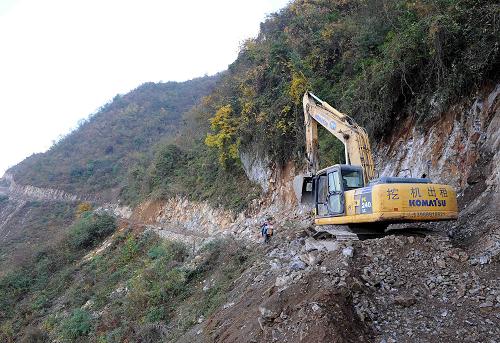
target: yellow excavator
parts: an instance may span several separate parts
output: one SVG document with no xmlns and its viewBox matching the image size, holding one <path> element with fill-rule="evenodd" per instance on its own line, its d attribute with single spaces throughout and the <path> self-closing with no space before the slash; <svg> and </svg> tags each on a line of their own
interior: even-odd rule
<svg viewBox="0 0 500 343">
<path fill-rule="evenodd" d="M 388 224 L 396 223 L 440 221 L 457 219 L 458 214 L 456 192 L 448 185 L 432 183 L 429 178 L 385 177 L 375 178 L 375 169 L 368 136 L 365 130 L 361 127 L 349 116 L 340 112 L 310 92 L 305 92 L 303 99 L 306 133 L 306 149 L 307 169 L 305 174 L 294 177 L 294 190 L 300 203 L 314 205 L 315 225 L 348 225 L 353 228 L 369 227 L 385 230 Z M 345 164 L 338 164 L 319 170 L 318 147 L 318 124 L 325 128 L 344 144 L 345 150 Z"/>
</svg>

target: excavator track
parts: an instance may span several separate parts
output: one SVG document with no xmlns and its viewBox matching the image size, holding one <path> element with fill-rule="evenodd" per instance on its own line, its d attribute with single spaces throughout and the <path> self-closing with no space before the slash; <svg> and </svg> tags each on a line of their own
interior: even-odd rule
<svg viewBox="0 0 500 343">
<path fill-rule="evenodd" d="M 308 231 L 309 236 L 318 241 L 322 240 L 341 241 L 345 241 L 362 240 L 382 238 L 388 236 L 414 236 L 418 237 L 435 236 L 447 239 L 447 236 L 445 232 L 435 231 L 424 227 L 392 225 L 385 229 L 378 227 L 371 229 L 368 227 L 359 228 L 340 225 L 326 225 L 322 226 L 309 227 Z"/>
</svg>

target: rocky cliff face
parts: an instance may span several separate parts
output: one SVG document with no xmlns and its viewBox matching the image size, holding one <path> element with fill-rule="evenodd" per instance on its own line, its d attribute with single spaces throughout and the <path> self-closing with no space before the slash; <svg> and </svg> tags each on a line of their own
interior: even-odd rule
<svg viewBox="0 0 500 343">
<path fill-rule="evenodd" d="M 29 185 L 21 185 L 16 182 L 12 174 L 6 173 L 4 179 L 8 186 L 3 188 L 3 192 L 11 197 L 16 198 L 44 201 L 65 201 L 69 202 L 86 201 L 96 200 L 86 196 L 82 196 L 71 194 L 61 190 L 50 188 L 42 188 Z"/>
<path fill-rule="evenodd" d="M 252 151 L 248 151 L 242 150 L 240 153 L 240 157 L 243 167 L 248 178 L 252 181 L 258 184 L 266 193 L 269 189 L 269 181 L 272 175 L 272 171 L 270 167 L 270 162 L 268 158 Z"/>
<path fill-rule="evenodd" d="M 484 178 L 488 187 L 495 187 L 500 184 L 500 111 L 500 83 L 493 87 L 485 87 L 481 93 L 471 101 L 467 99 L 452 107 L 436 122 L 425 128 L 417 128 L 412 117 L 397 125 L 393 134 L 377 144 L 376 149 L 376 162 L 380 175 L 393 176 L 404 176 L 409 175 L 409 170 L 415 178 L 425 174 L 434 181 L 450 184 L 459 190 L 463 190 L 476 181 L 479 175 Z M 492 169 L 486 173 L 485 164 L 491 164 Z"/>
<path fill-rule="evenodd" d="M 413 176 L 427 175 L 434 181 L 453 185 L 457 189 L 460 211 L 458 222 L 440 223 L 440 227 L 445 227 L 455 243 L 477 252 L 481 252 L 489 256 L 496 256 L 500 251 L 500 234 L 499 229 L 500 213 L 498 209 L 500 177 L 500 84 L 485 87 L 473 99 L 465 99 L 453 106 L 438 120 L 426 128 L 418 129 L 411 118 L 399 125 L 392 135 L 376 145 L 376 162 L 382 175 L 395 175 L 404 176 L 411 170 Z"/>
</svg>

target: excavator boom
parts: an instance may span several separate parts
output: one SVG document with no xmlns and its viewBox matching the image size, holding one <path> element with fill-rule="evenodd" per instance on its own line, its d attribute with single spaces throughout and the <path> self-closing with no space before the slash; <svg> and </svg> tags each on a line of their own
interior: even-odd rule
<svg viewBox="0 0 500 343">
<path fill-rule="evenodd" d="M 317 173 L 319 169 L 318 146 L 318 134 L 317 127 L 318 123 L 325 128 L 344 144 L 345 150 L 345 160 L 347 165 L 357 165 L 363 167 L 364 181 L 366 185 L 375 176 L 374 164 L 368 136 L 365 130 L 361 127 L 349 116 L 340 112 L 310 92 L 305 92 L 303 99 L 303 103 L 306 131 L 306 148 L 307 158 L 309 163 L 307 172 L 311 174 Z"/>
</svg>

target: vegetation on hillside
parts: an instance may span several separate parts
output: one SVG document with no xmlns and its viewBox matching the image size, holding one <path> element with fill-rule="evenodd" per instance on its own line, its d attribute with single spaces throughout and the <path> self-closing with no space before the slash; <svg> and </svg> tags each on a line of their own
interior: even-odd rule
<svg viewBox="0 0 500 343">
<path fill-rule="evenodd" d="M 328 0 L 296 0 L 278 13 L 272 15 L 262 24 L 259 37 L 245 41 L 238 57 L 207 101 L 212 108 L 212 132 L 207 135 L 206 143 L 218 150 L 219 159 L 224 163 L 229 159 L 238 159 L 237 148 L 258 149 L 280 164 L 291 159 L 302 160 L 304 145 L 304 133 L 301 100 L 304 90 L 309 89 L 341 111 L 353 116 L 376 139 L 391 130 L 393 123 L 405 116 L 411 116 L 420 122 L 438 118 L 451 102 L 459 96 L 473 92 L 475 87 L 488 80 L 498 80 L 500 38 L 500 7 L 497 2 L 484 0 L 375 0 L 371 1 L 353 0 L 344 1 Z M 322 146 L 321 156 L 327 156 L 327 150 Z M 325 137 L 324 146 L 332 147 Z M 334 154 L 339 154 L 336 146 Z"/>
<path fill-rule="evenodd" d="M 127 184 L 122 191 L 121 196 L 128 204 L 134 204 L 149 197 L 164 198 L 176 195 L 181 195 L 195 201 L 207 201 L 215 206 L 221 206 L 236 211 L 242 210 L 255 198 L 260 194 L 260 188 L 247 178 L 239 159 L 231 159 L 222 164 L 216 150 L 209 147 L 205 144 L 205 137 L 210 128 L 210 115 L 215 109 L 208 104 L 208 98 L 204 98 L 200 104 L 194 107 L 185 114 L 186 125 L 176 137 L 167 137 L 155 147 L 152 159 L 138 160 L 129 170 Z"/>
<path fill-rule="evenodd" d="M 118 231 L 103 252 L 96 254 L 89 253 L 115 231 L 116 225 L 112 217 L 87 212 L 72 225 L 67 236 L 54 246 L 43 249 L 32 258 L 0 279 L 0 342 L 27 341 L 89 341 L 100 342 L 172 340 L 197 323 L 198 318 L 209 315 L 226 300 L 226 293 L 232 283 L 252 261 L 252 254 L 235 242 L 213 241 L 198 251 L 195 261 L 184 244 L 165 241 L 152 232 L 126 228 Z"/>
<path fill-rule="evenodd" d="M 194 110 L 197 114 L 191 117 L 190 126 L 197 126 L 198 130 L 190 131 L 196 138 L 194 143 L 184 140 L 183 144 L 162 146 L 151 164 L 136 168 L 130 176 L 126 195 L 130 200 L 135 195 L 167 194 L 182 193 L 197 199 L 207 199 L 239 210 L 258 193 L 248 193 L 251 186 L 245 180 L 239 157 L 239 151 L 260 152 L 279 165 L 291 160 L 302 161 L 305 143 L 302 103 L 302 96 L 306 90 L 311 90 L 340 110 L 352 116 L 369 131 L 372 138 L 378 138 L 391 130 L 394 122 L 410 115 L 420 123 L 438 118 L 451 102 L 489 79 L 497 80 L 499 67 L 499 5 L 489 1 L 459 0 L 383 0 L 367 1 L 297 0 L 262 23 L 259 37 L 245 41 L 237 59 L 222 76 L 213 92 Z M 319 129 L 321 167 L 343 162 L 343 146 L 327 132 Z M 200 131 L 209 150 L 199 143 Z"/>
<path fill-rule="evenodd" d="M 98 243 L 97 238 L 90 238 L 94 232 L 101 232 L 99 238 L 103 238 L 115 230 L 116 226 L 114 219 L 105 214 L 99 215 L 88 213 L 72 225 L 66 238 L 48 247 L 42 249 L 28 258 L 16 268 L 0 278 L 0 341 L 5 342 L 13 342 L 23 330 L 37 315 L 44 314 L 47 308 L 52 305 L 58 295 L 65 291 L 78 269 L 77 262 L 85 254 L 86 250 L 93 247 Z"/>
<path fill-rule="evenodd" d="M 251 200 L 257 197 L 260 193 L 259 187 L 249 181 L 241 165 L 233 161 L 230 165 L 221 165 L 218 159 L 217 152 L 205 146 L 199 136 L 187 144 L 177 144 L 167 143 L 159 145 L 152 160 L 142 164 L 138 163 L 130 169 L 127 185 L 123 190 L 121 196 L 127 203 L 136 204 L 146 198 L 167 198 L 177 195 L 184 196 L 191 200 L 200 201 L 207 201 L 216 206 L 222 206 L 237 212 L 245 208 Z"/>
<path fill-rule="evenodd" d="M 184 82 L 146 83 L 125 95 L 118 95 L 109 103 L 105 105 L 96 113 L 80 124 L 78 128 L 52 146 L 48 152 L 31 156 L 10 170 L 15 174 L 16 181 L 22 184 L 30 184 L 43 187 L 51 187 L 77 193 L 103 193 L 102 191 L 122 186 L 130 166 L 138 160 L 148 157 L 152 147 L 165 137 L 176 135 L 184 124 L 184 114 L 213 88 L 218 76 L 199 78 Z"/>
<path fill-rule="evenodd" d="M 58 241 L 72 222 L 74 218 L 75 208 L 76 205 L 72 203 L 62 202 L 30 201 L 22 203 L 15 200 L 0 196 L 0 220 L 4 226 L 0 229 L 0 276 L 4 275 L 8 271 L 32 256 L 34 252 L 33 247 L 41 247 L 51 242 Z"/>
</svg>

